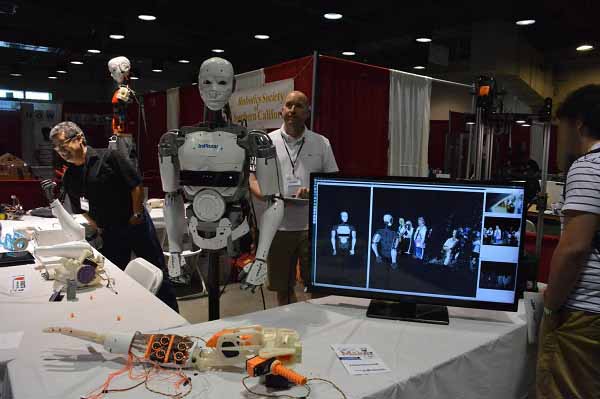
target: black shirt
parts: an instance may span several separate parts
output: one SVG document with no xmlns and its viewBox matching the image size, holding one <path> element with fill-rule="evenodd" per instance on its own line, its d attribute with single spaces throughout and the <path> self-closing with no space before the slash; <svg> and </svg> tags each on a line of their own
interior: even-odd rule
<svg viewBox="0 0 600 399">
<path fill-rule="evenodd" d="M 92 217 L 99 227 L 106 228 L 122 226 L 127 224 L 133 213 L 132 208 L 131 190 L 142 183 L 140 176 L 126 158 L 118 152 L 110 149 L 94 149 L 88 145 L 85 162 L 82 166 L 70 165 L 63 178 L 64 186 L 71 202 L 73 213 L 83 213 L 80 204 L 80 198 L 85 197 L 89 202 L 89 210 L 88 214 Z"/>
</svg>

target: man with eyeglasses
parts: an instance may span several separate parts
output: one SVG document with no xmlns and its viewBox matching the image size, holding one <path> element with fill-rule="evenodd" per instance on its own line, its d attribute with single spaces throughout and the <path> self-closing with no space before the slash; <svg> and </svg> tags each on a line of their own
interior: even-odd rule
<svg viewBox="0 0 600 399">
<path fill-rule="evenodd" d="M 163 270 L 166 276 L 164 256 L 152 221 L 143 204 L 144 198 L 142 179 L 129 162 L 117 151 L 106 149 L 95 149 L 87 145 L 84 133 L 74 122 L 61 122 L 51 130 L 50 135 L 54 150 L 70 165 L 63 177 L 63 183 L 74 213 L 82 213 L 92 227 L 101 233 L 103 245 L 100 251 L 105 257 L 122 269 L 129 263 L 132 250 L 137 256 L 145 259 Z M 173 288 L 169 280 L 165 278 L 156 296 L 177 312 L 178 307 Z M 83 198 L 87 199 L 89 208 L 85 208 Z"/>
</svg>

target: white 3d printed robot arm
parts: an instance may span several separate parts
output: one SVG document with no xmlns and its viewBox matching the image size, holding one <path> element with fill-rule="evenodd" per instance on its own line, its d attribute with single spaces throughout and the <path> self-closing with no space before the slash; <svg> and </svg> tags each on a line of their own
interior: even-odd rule
<svg viewBox="0 0 600 399">
<path fill-rule="evenodd" d="M 168 261 L 168 272 L 170 277 L 177 278 L 182 275 L 182 268 L 185 264 L 183 256 L 181 254 L 183 250 L 183 239 L 186 229 L 185 210 L 184 201 L 179 180 L 180 166 L 178 156 L 178 149 L 180 145 L 178 142 L 178 131 L 170 131 L 162 135 L 159 146 L 159 163 L 162 186 L 165 196 L 164 213 L 169 245 L 169 250 L 171 254 Z"/>
<path fill-rule="evenodd" d="M 50 207 L 54 216 L 58 219 L 65 237 L 69 241 L 81 241 L 85 240 L 85 228 L 75 221 L 72 215 L 68 213 L 58 199 L 55 199 L 54 192 L 57 183 L 49 179 L 41 181 L 41 186 L 50 204 Z"/>
<path fill-rule="evenodd" d="M 245 267 L 241 276 L 243 289 L 249 288 L 253 291 L 259 286 L 266 282 L 267 274 L 267 265 L 266 260 L 273 239 L 282 221 L 284 213 L 284 205 L 281 195 L 279 176 L 279 165 L 275 147 L 268 135 L 261 131 L 253 130 L 248 133 L 248 148 L 250 155 L 256 157 L 256 177 L 261 193 L 267 203 L 267 207 L 259 223 L 260 234 L 255 261 Z"/>
</svg>

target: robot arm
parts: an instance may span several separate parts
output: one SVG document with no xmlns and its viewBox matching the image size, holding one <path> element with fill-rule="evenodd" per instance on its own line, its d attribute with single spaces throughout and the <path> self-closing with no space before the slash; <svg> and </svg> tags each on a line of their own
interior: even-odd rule
<svg viewBox="0 0 600 399">
<path fill-rule="evenodd" d="M 169 250 L 171 254 L 168 261 L 168 273 L 170 278 L 179 278 L 182 274 L 182 268 L 185 263 L 182 255 L 183 247 L 183 239 L 186 225 L 184 200 L 179 181 L 179 174 L 180 168 L 178 156 L 179 140 L 179 135 L 177 131 L 169 131 L 161 137 L 159 145 L 159 165 L 163 191 L 165 192 L 164 214 L 167 233 L 169 244 Z"/>
<path fill-rule="evenodd" d="M 356 232 L 353 228 L 352 233 L 352 238 L 351 251 L 351 255 L 354 255 L 355 251 L 356 240 Z"/>
<path fill-rule="evenodd" d="M 332 253 L 334 255 L 336 255 L 336 230 L 334 229 L 332 230 L 331 231 L 331 235 Z"/>
<path fill-rule="evenodd" d="M 284 216 L 284 205 L 281 195 L 279 176 L 279 166 L 275 147 L 268 135 L 262 131 L 254 130 L 248 133 L 246 141 L 238 143 L 248 151 L 248 155 L 256 157 L 256 178 L 261 194 L 267 203 L 267 207 L 259 223 L 260 234 L 255 261 L 245 267 L 241 274 L 242 288 L 255 290 L 259 286 L 266 282 L 267 274 L 267 266 L 266 261 L 270 246 Z"/>
<path fill-rule="evenodd" d="M 373 237 L 371 247 L 377 259 L 378 258 L 379 260 L 380 256 L 378 249 L 378 245 L 376 245 L 380 242 L 381 238 L 380 234 L 378 233 L 376 233 Z"/>
<path fill-rule="evenodd" d="M 49 179 L 41 181 L 41 186 L 49 202 L 52 213 L 58 219 L 65 237 L 69 241 L 85 241 L 85 228 L 75 221 L 75 220 L 65 209 L 58 199 L 54 199 L 54 191 L 57 184 L 53 181 Z"/>
</svg>

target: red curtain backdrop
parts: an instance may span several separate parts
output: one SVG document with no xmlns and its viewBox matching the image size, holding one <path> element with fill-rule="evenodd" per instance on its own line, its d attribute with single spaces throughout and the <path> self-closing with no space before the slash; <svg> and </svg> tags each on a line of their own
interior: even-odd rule
<svg viewBox="0 0 600 399">
<path fill-rule="evenodd" d="M 272 66 L 264 68 L 265 78 L 266 83 L 292 78 L 294 78 L 294 89 L 301 91 L 311 99 L 312 93 L 313 56 L 307 56 L 298 59 L 292 60 Z"/>
<path fill-rule="evenodd" d="M 444 169 L 445 153 L 445 138 L 449 128 L 449 122 L 442 120 L 430 120 L 430 130 L 428 151 L 429 169 Z"/>
<path fill-rule="evenodd" d="M 16 111 L 0 111 L 0 156 L 6 153 L 10 153 L 20 158 L 22 157 L 21 144 L 21 125 L 20 112 Z"/>
<path fill-rule="evenodd" d="M 200 96 L 197 84 L 191 86 L 181 87 L 179 91 L 180 103 L 180 109 L 179 122 L 180 126 L 188 126 L 196 124 L 203 121 L 204 111 L 204 104 Z"/>
<path fill-rule="evenodd" d="M 140 168 L 145 176 L 159 176 L 158 157 L 158 144 L 161 137 L 167 130 L 166 123 L 166 92 L 157 92 L 144 95 L 144 103 L 147 125 L 147 131 L 142 138 L 139 151 L 141 160 L 140 164 Z"/>
<path fill-rule="evenodd" d="M 89 145 L 98 148 L 106 148 L 111 132 L 110 127 L 111 123 L 110 119 L 112 115 L 112 106 L 108 100 L 106 103 L 64 103 L 62 111 L 62 120 L 72 120 L 77 123 L 84 132 Z M 90 118 L 93 114 L 94 118 Z"/>
<path fill-rule="evenodd" d="M 0 203 L 5 203 L 9 204 L 12 203 L 10 196 L 14 194 L 16 195 L 24 209 L 28 210 L 33 208 L 47 206 L 48 204 L 45 198 L 42 190 L 40 184 L 41 181 L 36 179 L 27 179 L 25 180 L 0 180 Z"/>
<path fill-rule="evenodd" d="M 389 102 L 389 70 L 372 66 L 325 56 L 320 56 L 318 68 L 318 85 L 315 130 L 329 138 L 341 173 L 352 175 L 387 175 L 388 163 L 388 124 Z"/>
</svg>

